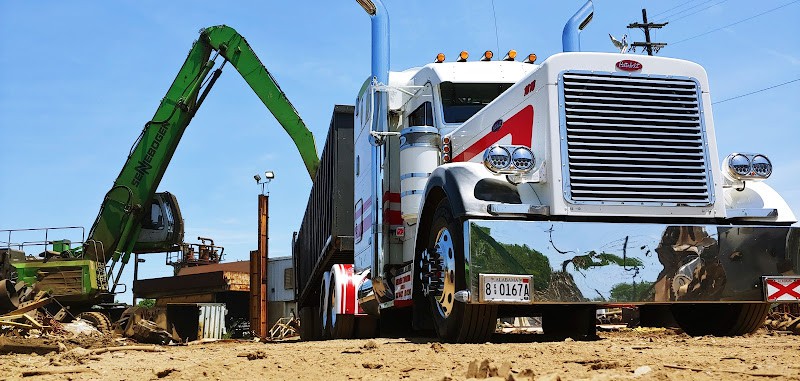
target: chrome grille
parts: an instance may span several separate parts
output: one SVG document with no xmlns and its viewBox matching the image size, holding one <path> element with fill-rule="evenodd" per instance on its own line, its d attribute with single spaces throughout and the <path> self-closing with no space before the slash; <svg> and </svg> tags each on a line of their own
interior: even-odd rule
<svg viewBox="0 0 800 381">
<path fill-rule="evenodd" d="M 705 136 L 699 87 L 696 81 L 690 78 L 620 75 L 612 73 L 582 72 L 564 72 L 559 83 L 560 111 L 562 142 L 566 199 L 574 203 L 586 203 L 660 205 L 707 205 L 713 202 L 713 190 L 705 147 Z"/>
</svg>

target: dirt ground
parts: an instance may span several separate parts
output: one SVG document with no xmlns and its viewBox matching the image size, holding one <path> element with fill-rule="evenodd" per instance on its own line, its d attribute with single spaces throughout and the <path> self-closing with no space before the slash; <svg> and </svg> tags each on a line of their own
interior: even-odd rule
<svg viewBox="0 0 800 381">
<path fill-rule="evenodd" d="M 497 338 L 498 343 L 474 344 L 440 344 L 427 338 L 355 340 L 312 342 L 286 341 L 267 343 L 226 341 L 187 346 L 155 347 L 162 352 L 123 351 L 91 355 L 82 349 L 44 355 L 0 354 L 0 380 L 157 380 L 236 380 L 243 379 L 282 380 L 459 380 L 492 376 L 496 379 L 533 380 L 611 380 L 626 379 L 649 380 L 800 380 L 800 336 L 769 332 L 763 329 L 751 336 L 730 338 L 692 337 L 666 329 L 625 329 L 599 333 L 600 339 L 593 341 L 556 341 L 540 335 L 504 335 Z M 57 372 L 43 375 L 37 373 Z"/>
</svg>

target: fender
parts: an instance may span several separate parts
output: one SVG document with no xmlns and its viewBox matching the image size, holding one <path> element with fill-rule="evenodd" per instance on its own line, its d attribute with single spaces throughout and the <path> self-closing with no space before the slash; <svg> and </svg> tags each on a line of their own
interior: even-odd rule
<svg viewBox="0 0 800 381">
<path fill-rule="evenodd" d="M 448 163 L 436 168 L 430 176 L 426 185 L 421 203 L 418 232 L 427 232 L 430 224 L 430 217 L 439 201 L 443 197 L 447 197 L 454 217 L 458 219 L 473 217 L 482 217 L 489 218 L 494 217 L 488 213 L 488 204 L 499 202 L 515 204 L 521 204 L 520 197 L 516 186 L 507 182 L 504 176 L 498 176 L 493 174 L 480 163 L 468 162 Z M 417 234 L 416 247 L 418 253 L 425 241 L 421 238 L 424 234 Z"/>
<path fill-rule="evenodd" d="M 743 190 L 738 190 L 733 187 L 723 189 L 726 210 L 730 218 L 733 211 L 742 210 L 776 209 L 777 215 L 765 217 L 764 216 L 738 217 L 746 220 L 755 221 L 785 223 L 790 224 L 794 223 L 798 220 L 782 196 L 766 183 L 755 181 L 748 181 Z"/>
<path fill-rule="evenodd" d="M 332 266 L 331 271 L 325 273 L 323 284 L 325 288 L 324 307 L 327 307 L 331 302 L 331 320 L 335 320 L 337 315 L 364 315 L 363 310 L 359 307 L 356 290 L 356 286 L 362 283 L 366 274 L 354 274 L 353 264 L 337 264 Z M 331 288 L 335 292 L 330 296 Z"/>
<path fill-rule="evenodd" d="M 431 212 L 439 198 L 443 195 L 448 198 L 453 216 L 457 218 L 470 217 L 491 217 L 487 210 L 489 204 L 498 202 L 516 204 L 521 204 L 520 196 L 515 186 L 507 181 L 504 176 L 497 176 L 493 174 L 480 163 L 464 162 L 446 164 L 436 168 L 430 176 L 426 185 L 421 207 L 421 215 Z"/>
</svg>

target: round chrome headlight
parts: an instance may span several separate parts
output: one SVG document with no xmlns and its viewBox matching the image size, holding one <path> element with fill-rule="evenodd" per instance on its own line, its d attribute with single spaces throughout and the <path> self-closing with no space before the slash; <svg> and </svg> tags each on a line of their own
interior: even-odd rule
<svg viewBox="0 0 800 381">
<path fill-rule="evenodd" d="M 729 157 L 727 161 L 729 170 L 734 177 L 739 177 L 748 176 L 751 171 L 751 164 L 750 159 L 746 156 L 742 154 L 736 154 Z"/>
<path fill-rule="evenodd" d="M 495 146 L 486 150 L 484 154 L 484 165 L 491 171 L 496 173 L 509 167 L 511 163 L 511 155 L 507 149 L 503 147 L 499 146 Z"/>
<path fill-rule="evenodd" d="M 772 169 L 772 164 L 766 156 L 761 155 L 757 155 L 753 157 L 751 162 L 752 170 L 756 175 L 763 178 L 767 178 L 771 175 Z"/>
<path fill-rule="evenodd" d="M 511 160 L 515 168 L 521 171 L 528 171 L 532 169 L 535 163 L 534 155 L 530 149 L 526 147 L 519 147 L 514 150 L 511 156 Z"/>
</svg>

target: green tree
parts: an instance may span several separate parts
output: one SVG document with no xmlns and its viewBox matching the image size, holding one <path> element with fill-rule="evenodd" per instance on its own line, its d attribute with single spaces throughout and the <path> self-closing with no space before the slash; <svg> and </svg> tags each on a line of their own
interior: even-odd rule
<svg viewBox="0 0 800 381">
<path fill-rule="evenodd" d="M 566 271 L 567 265 L 572 264 L 577 271 L 587 270 L 592 267 L 606 266 L 612 264 L 613 264 L 623 267 L 643 267 L 643 263 L 640 259 L 633 257 L 628 257 L 624 258 L 614 254 L 604 252 L 598 253 L 593 250 L 584 255 L 579 255 L 562 262 L 562 271 Z"/>
<path fill-rule="evenodd" d="M 143 300 L 139 300 L 137 304 L 138 307 L 149 308 L 147 309 L 154 307 L 156 302 L 155 299 L 141 299 Z"/>
<path fill-rule="evenodd" d="M 484 269 L 490 269 L 499 273 L 518 274 L 529 274 L 533 275 L 534 290 L 545 290 L 549 285 L 552 271 L 548 258 L 540 252 L 525 245 L 498 243 L 491 235 L 490 228 L 482 227 L 472 223 L 472 233 L 470 250 L 474 253 L 481 253 L 481 255 L 473 256 L 473 263 L 469 265 L 477 271 Z"/>
<path fill-rule="evenodd" d="M 625 302 L 645 300 L 650 293 L 654 284 L 653 282 L 643 281 L 642 282 L 632 283 L 619 283 L 613 286 L 610 292 L 610 301 Z"/>
</svg>

